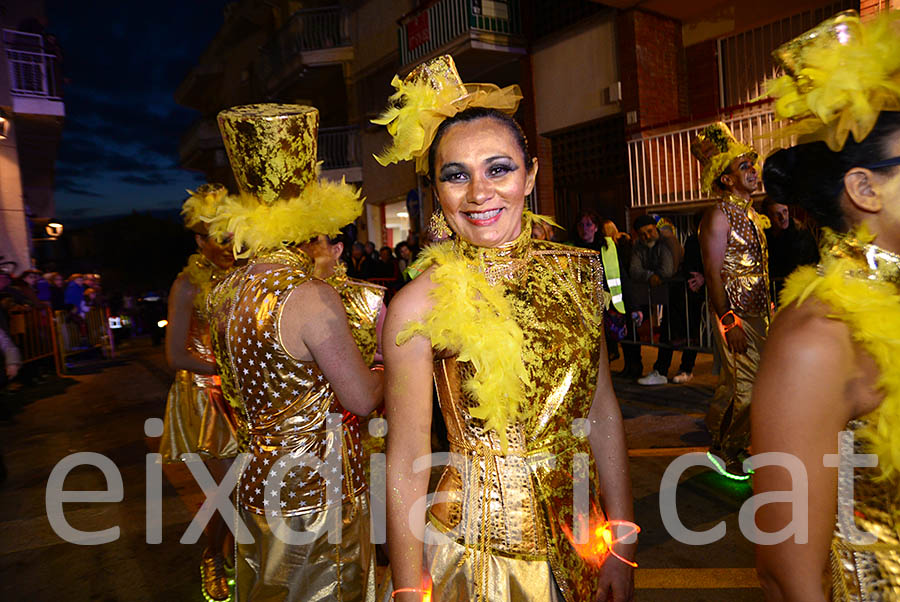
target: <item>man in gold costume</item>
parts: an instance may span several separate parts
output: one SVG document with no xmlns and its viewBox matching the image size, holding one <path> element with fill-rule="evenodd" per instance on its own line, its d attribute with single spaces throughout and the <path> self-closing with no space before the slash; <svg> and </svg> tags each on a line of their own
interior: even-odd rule
<svg viewBox="0 0 900 602">
<path fill-rule="evenodd" d="M 362 202 L 358 192 L 345 184 L 318 181 L 316 163 L 318 111 L 312 107 L 270 104 L 237 107 L 219 113 L 219 124 L 241 196 L 226 199 L 210 230 L 233 234 L 236 253 L 250 261 L 226 278 L 210 295 L 211 326 L 217 337 L 217 360 L 240 399 L 249 460 L 237 485 L 239 524 L 236 569 L 238 601 L 270 601 L 369 600 L 374 596 L 374 567 L 369 540 L 369 522 L 357 416 L 365 416 L 381 402 L 381 375 L 369 370 L 351 333 L 345 303 L 333 288 L 315 277 L 315 261 L 300 245 L 315 245 L 321 236 L 333 236 L 360 214 Z M 374 323 L 371 299 L 366 299 L 365 319 Z"/>
<path fill-rule="evenodd" d="M 706 280 L 711 307 L 718 326 L 715 339 L 722 363 L 719 382 L 706 417 L 706 424 L 713 438 L 708 458 L 722 475 L 741 480 L 749 478 L 741 464 L 748 454 L 750 431 L 749 412 L 751 391 L 768 329 L 771 307 L 769 287 L 767 245 L 761 221 L 752 206 L 752 193 L 758 188 L 759 179 L 756 167 L 757 152 L 737 141 L 725 124 L 720 122 L 704 128 L 691 144 L 691 151 L 702 165 L 701 184 L 703 192 L 720 194 L 720 199 L 703 216 L 700 229 L 700 241 Z"/>
</svg>

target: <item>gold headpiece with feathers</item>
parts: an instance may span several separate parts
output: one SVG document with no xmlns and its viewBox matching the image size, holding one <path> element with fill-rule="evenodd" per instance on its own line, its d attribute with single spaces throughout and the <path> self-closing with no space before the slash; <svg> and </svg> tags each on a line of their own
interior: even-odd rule
<svg viewBox="0 0 900 602">
<path fill-rule="evenodd" d="M 223 236 L 233 234 L 235 256 L 239 258 L 254 256 L 259 252 L 304 242 L 318 235 L 336 236 L 341 229 L 360 215 L 363 203 L 359 190 L 343 182 L 328 182 L 319 179 L 319 165 L 317 158 L 318 110 L 310 106 L 275 104 L 255 104 L 236 107 L 219 112 L 218 121 L 227 153 L 240 193 L 223 199 L 214 218 L 210 220 L 210 232 Z"/>
<path fill-rule="evenodd" d="M 871 132 L 881 111 L 900 111 L 900 11 L 887 11 L 866 22 L 861 22 L 856 11 L 845 11 L 778 48 L 773 54 L 785 74 L 767 84 L 767 94 L 775 99 L 775 116 L 788 123 L 776 133 L 782 138 L 798 135 L 802 142 L 823 141 L 835 152 L 842 149 L 850 132 L 858 143 Z"/>
<path fill-rule="evenodd" d="M 371 123 L 386 126 L 393 139 L 392 145 L 374 158 L 382 165 L 415 159 L 417 173 L 426 174 L 428 170 L 428 153 L 438 128 L 443 121 L 469 108 L 476 107 L 495 109 L 510 115 L 515 113 L 522 98 L 520 88 L 516 84 L 502 89 L 492 84 L 463 84 L 451 56 L 444 55 L 417 66 L 403 81 L 396 75 L 391 84 L 397 90 L 389 99 L 389 106 L 381 116 Z"/>
<path fill-rule="evenodd" d="M 186 191 L 190 196 L 183 204 L 181 211 L 186 227 L 202 235 L 208 235 L 207 223 L 214 217 L 219 206 L 228 193 L 223 185 L 216 183 L 208 183 L 198 187 L 196 191 Z"/>
</svg>

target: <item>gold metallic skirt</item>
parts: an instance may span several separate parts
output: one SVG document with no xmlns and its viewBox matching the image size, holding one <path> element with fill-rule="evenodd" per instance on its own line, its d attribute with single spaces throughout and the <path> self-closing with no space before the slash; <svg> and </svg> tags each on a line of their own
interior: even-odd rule
<svg viewBox="0 0 900 602">
<path fill-rule="evenodd" d="M 432 602 L 470 602 L 477 599 L 493 602 L 534 601 L 563 602 L 564 598 L 557 586 L 549 562 L 542 560 L 523 560 L 488 553 L 482 558 L 477 550 L 452 541 L 442 544 L 425 546 L 426 563 L 432 579 Z M 426 524 L 426 541 L 439 532 L 432 524 Z M 476 591 L 478 584 L 484 584 L 480 593 Z"/>
<path fill-rule="evenodd" d="M 296 532 L 315 532 L 315 539 L 311 544 L 291 545 L 275 536 L 266 521 L 266 517 L 241 508 L 240 515 L 253 538 L 254 544 L 237 544 L 236 573 L 236 602 L 375 602 L 374 548 L 370 542 L 370 520 L 368 506 L 363 495 L 353 501 L 345 503 L 341 508 L 342 528 L 340 543 L 334 544 L 328 542 L 329 510 L 308 513 L 283 519 L 287 526 Z"/>
<path fill-rule="evenodd" d="M 183 453 L 196 453 L 208 458 L 234 458 L 238 452 L 238 445 L 230 419 L 230 410 L 224 400 L 220 387 L 215 384 L 215 378 L 197 375 L 180 369 L 169 391 L 164 420 L 164 427 L 159 450 L 164 462 L 178 462 Z"/>
</svg>

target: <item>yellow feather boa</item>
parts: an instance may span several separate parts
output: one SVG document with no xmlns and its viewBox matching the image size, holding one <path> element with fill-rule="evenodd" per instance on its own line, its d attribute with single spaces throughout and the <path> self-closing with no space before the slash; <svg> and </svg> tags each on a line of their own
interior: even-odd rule
<svg viewBox="0 0 900 602">
<path fill-rule="evenodd" d="M 359 190 L 343 181 L 339 183 L 322 180 L 314 180 L 306 186 L 298 197 L 276 201 L 270 204 L 261 203 L 257 198 L 247 195 L 226 197 L 220 204 L 216 215 L 210 222 L 210 234 L 222 238 L 232 233 L 234 240 L 234 253 L 236 258 L 251 257 L 265 250 L 279 248 L 288 244 L 302 243 L 320 235 L 334 236 L 340 233 L 341 228 L 355 220 L 361 213 L 364 199 L 360 197 Z"/>
<path fill-rule="evenodd" d="M 794 302 L 800 304 L 812 295 L 834 310 L 827 317 L 840 320 L 848 326 L 852 336 L 875 360 L 879 368 L 878 388 L 884 393 L 884 401 L 875 412 L 874 419 L 862 432 L 870 450 L 878 456 L 883 478 L 888 479 L 900 475 L 900 291 L 897 284 L 884 279 L 872 278 L 873 272 L 866 264 L 863 247 L 873 239 L 864 228 L 854 235 L 842 236 L 826 231 L 824 239 L 822 266 L 818 269 L 809 265 L 798 269 L 786 281 L 781 300 L 783 305 Z M 898 265 L 893 265 L 893 278 L 897 276 Z M 846 253 L 847 248 L 858 251 Z"/>
<path fill-rule="evenodd" d="M 767 84 L 767 94 L 776 99 L 775 112 L 777 119 L 790 120 L 790 124 L 776 133 L 785 138 L 795 135 L 807 137 L 802 141 L 823 140 L 832 151 L 840 151 L 851 131 L 856 141 L 861 141 L 872 131 L 881 110 L 900 110 L 900 11 L 887 11 L 863 24 L 855 14 L 843 13 L 780 47 L 774 54 L 788 73 Z"/>
<path fill-rule="evenodd" d="M 460 256 L 454 240 L 432 245 L 423 251 L 415 265 L 421 272 L 434 265 L 430 278 L 435 286 L 429 294 L 434 306 L 423 321 L 408 324 L 397 337 L 397 344 L 401 345 L 418 334 L 429 339 L 433 347 L 456 354 L 460 361 L 471 362 L 475 374 L 462 384 L 463 390 L 479 404 L 470 410 L 472 416 L 485 421 L 485 426 L 497 433 L 504 451 L 508 444 L 506 427 L 519 416 L 520 407 L 533 385 L 524 362 L 531 352 L 524 345 L 524 333 L 513 317 L 512 309 L 500 286 L 491 285 L 475 263 Z M 525 212 L 522 236 L 530 236 L 532 221 L 555 223 L 549 218 Z"/>
</svg>

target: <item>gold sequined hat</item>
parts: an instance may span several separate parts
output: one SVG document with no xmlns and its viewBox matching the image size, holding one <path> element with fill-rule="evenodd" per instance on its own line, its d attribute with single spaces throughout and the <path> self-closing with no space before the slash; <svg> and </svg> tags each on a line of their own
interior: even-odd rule
<svg viewBox="0 0 900 602">
<path fill-rule="evenodd" d="M 841 150 L 850 134 L 860 143 L 872 130 L 881 111 L 900 111 L 900 11 L 886 11 L 863 23 L 855 11 L 846 11 L 827 20 L 775 50 L 773 56 L 785 74 L 767 84 L 767 94 L 775 99 L 774 114 L 784 125 L 774 133 L 783 139 L 796 135 L 800 142 L 823 141 L 835 152 Z"/>
<path fill-rule="evenodd" d="M 707 126 L 700 131 L 691 143 L 691 154 L 701 163 L 701 191 L 705 194 L 710 194 L 713 190 L 714 182 L 727 170 L 734 159 L 748 155 L 755 163 L 759 154 L 752 148 L 738 141 L 724 122 L 717 122 Z"/>
<path fill-rule="evenodd" d="M 381 165 L 415 159 L 417 173 L 426 174 L 428 170 L 428 152 L 441 122 L 469 108 L 476 107 L 494 109 L 511 115 L 515 113 L 522 98 L 519 86 L 512 85 L 502 89 L 492 84 L 467 84 L 462 82 L 451 55 L 443 55 L 421 64 L 416 67 L 402 80 L 396 75 L 391 84 L 397 90 L 389 99 L 389 106 L 381 116 L 371 123 L 386 126 L 393 139 L 392 145 L 375 157 Z"/>
<path fill-rule="evenodd" d="M 233 233 L 236 257 L 248 257 L 262 251 L 305 242 L 318 235 L 337 235 L 341 228 L 360 216 L 363 201 L 358 190 L 342 181 L 337 183 L 320 180 L 317 156 L 318 110 L 310 106 L 277 104 L 256 104 L 230 108 L 219 113 L 218 121 L 225 147 L 240 194 L 236 197 L 227 197 L 221 204 L 210 226 L 211 233 Z"/>
</svg>

